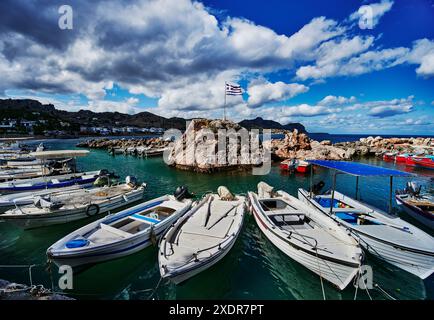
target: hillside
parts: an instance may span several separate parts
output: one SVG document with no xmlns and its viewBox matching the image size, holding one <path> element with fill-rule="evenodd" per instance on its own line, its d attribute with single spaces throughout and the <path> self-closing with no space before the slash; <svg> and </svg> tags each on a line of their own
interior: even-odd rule
<svg viewBox="0 0 434 320">
<path fill-rule="evenodd" d="M 77 112 L 73 112 L 56 109 L 54 105 L 50 104 L 43 104 L 36 100 L 24 99 L 0 99 L 0 121 L 5 119 L 45 120 L 44 130 L 56 130 L 60 129 L 65 130 L 65 126 L 61 123 L 68 123 L 66 130 L 72 132 L 80 131 L 80 126 L 91 127 L 119 127 L 132 126 L 142 128 L 156 127 L 165 129 L 174 128 L 185 130 L 186 123 L 186 119 L 180 118 L 167 118 L 148 112 L 141 112 L 133 115 L 116 112 L 105 112 L 99 113 L 88 110 L 81 110 Z M 300 132 L 307 132 L 301 123 L 290 123 L 283 125 L 275 121 L 263 119 L 259 117 L 251 120 L 244 120 L 238 123 L 248 129 L 257 128 L 285 130 L 293 130 L 295 127 Z"/>
<path fill-rule="evenodd" d="M 132 115 L 115 112 L 108 112 L 98 113 L 88 110 L 81 110 L 77 112 L 71 112 L 57 109 L 51 104 L 42 104 L 38 101 L 32 100 L 0 99 L 0 120 L 11 118 L 15 119 L 38 120 L 44 119 L 50 121 L 50 123 L 57 121 L 67 122 L 71 124 L 71 127 L 84 126 L 136 126 L 142 128 L 153 127 L 185 129 L 185 120 L 181 118 L 167 118 L 159 116 L 149 112 L 143 112 Z"/>
<path fill-rule="evenodd" d="M 239 123 L 239 124 L 247 129 L 260 129 L 262 128 L 267 129 L 271 129 L 286 130 L 293 131 L 291 130 L 296 129 L 301 133 L 306 133 L 305 127 L 302 124 L 298 123 L 289 123 L 285 125 L 283 125 L 278 122 L 271 120 L 266 120 L 260 117 L 257 117 L 257 118 L 249 120 L 244 120 L 240 122 Z"/>
</svg>

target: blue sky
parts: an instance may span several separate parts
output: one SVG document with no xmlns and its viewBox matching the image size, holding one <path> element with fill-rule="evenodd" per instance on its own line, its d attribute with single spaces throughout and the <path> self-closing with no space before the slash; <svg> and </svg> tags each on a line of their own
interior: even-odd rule
<svg viewBox="0 0 434 320">
<path fill-rule="evenodd" d="M 228 97 L 227 106 L 230 119 L 238 121 L 259 116 L 284 123 L 301 122 L 310 132 L 387 134 L 434 134 L 434 0 L 320 1 L 234 1 L 218 0 L 195 2 L 188 0 L 169 0 L 147 1 L 136 0 L 92 1 L 72 1 L 74 25 L 73 30 L 60 30 L 58 23 L 58 1 L 12 1 L 6 0 L 0 11 L 0 69 L 3 79 L 0 83 L 0 97 L 35 98 L 66 110 L 116 111 L 130 113 L 149 111 L 168 117 L 222 117 L 224 97 L 224 82 L 240 83 L 244 91 L 243 97 Z"/>
</svg>

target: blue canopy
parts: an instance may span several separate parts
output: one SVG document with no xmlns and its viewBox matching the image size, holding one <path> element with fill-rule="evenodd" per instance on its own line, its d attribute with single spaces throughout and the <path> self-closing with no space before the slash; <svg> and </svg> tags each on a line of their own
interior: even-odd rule
<svg viewBox="0 0 434 320">
<path fill-rule="evenodd" d="M 408 177 L 413 176 L 413 174 L 397 170 L 380 167 L 361 163 L 344 161 L 320 160 L 305 160 L 312 164 L 332 169 L 352 175 L 357 176 L 393 176 Z"/>
</svg>

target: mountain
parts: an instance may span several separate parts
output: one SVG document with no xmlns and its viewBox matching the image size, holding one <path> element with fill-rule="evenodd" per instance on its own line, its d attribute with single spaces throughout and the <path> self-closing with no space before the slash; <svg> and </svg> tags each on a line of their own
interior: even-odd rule
<svg viewBox="0 0 434 320">
<path fill-rule="evenodd" d="M 143 112 L 132 115 L 116 112 L 106 112 L 98 113 L 88 110 L 81 110 L 77 112 L 73 112 L 56 109 L 52 104 L 43 104 L 36 100 L 24 99 L 0 99 L 0 120 L 9 118 L 14 119 L 39 120 L 43 119 L 48 121 L 52 126 L 56 127 L 54 123 L 60 121 L 69 123 L 74 128 L 82 126 L 115 126 L 119 127 L 128 126 L 134 126 L 143 128 L 150 127 L 160 127 L 166 129 L 172 128 L 185 129 L 185 119 L 179 118 L 167 118 L 159 116 L 149 112 Z"/>
<path fill-rule="evenodd" d="M 286 130 L 293 131 L 293 129 L 297 129 L 300 133 L 306 133 L 306 129 L 305 128 L 302 124 L 298 123 L 289 123 L 285 125 L 283 125 L 278 122 L 271 120 L 266 120 L 260 117 L 257 117 L 257 118 L 249 120 L 244 120 L 238 123 L 242 126 L 249 130 L 252 129 L 271 129 Z"/>
<path fill-rule="evenodd" d="M 186 126 L 186 119 L 174 117 L 172 118 L 167 118 L 148 112 L 141 112 L 133 115 L 116 112 L 104 112 L 98 113 L 88 110 L 81 110 L 74 112 L 56 109 L 54 105 L 50 104 L 43 104 L 37 100 L 25 99 L 0 99 L 0 120 L 7 119 L 45 120 L 44 128 L 40 128 L 40 131 L 45 130 L 65 130 L 65 123 L 67 123 L 67 131 L 75 132 L 80 130 L 80 126 L 91 127 L 118 127 L 133 126 L 143 128 L 154 127 L 168 129 L 173 128 L 185 130 Z M 298 129 L 299 132 L 307 132 L 301 123 L 290 123 L 283 125 L 275 121 L 263 119 L 259 117 L 251 120 L 244 120 L 238 123 L 246 128 L 289 130 Z"/>
</svg>

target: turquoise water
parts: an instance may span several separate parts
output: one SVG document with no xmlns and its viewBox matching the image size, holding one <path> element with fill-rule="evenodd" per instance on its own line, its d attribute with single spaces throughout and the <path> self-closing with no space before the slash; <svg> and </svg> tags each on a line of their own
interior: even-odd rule
<svg viewBox="0 0 434 320">
<path fill-rule="evenodd" d="M 164 299 L 323 299 L 319 277 L 290 259 L 276 248 L 262 235 L 250 214 L 245 221 L 244 229 L 231 252 L 219 264 L 178 286 L 162 281 L 154 292 L 160 279 L 157 264 L 157 249 L 152 247 L 128 257 L 97 265 L 74 275 L 74 290 L 66 292 L 77 299 L 147 299 L 154 293 L 153 298 Z M 111 156 L 102 150 L 91 150 L 90 156 L 77 160 L 80 170 L 95 170 L 103 168 L 116 171 L 120 176 L 132 175 L 147 183 L 146 200 L 174 191 L 178 185 L 187 185 L 191 191 L 199 195 L 215 189 L 220 185 L 226 185 L 235 193 L 245 193 L 249 190 L 255 190 L 258 182 L 262 180 L 295 196 L 298 187 L 309 187 L 309 177 L 304 175 L 283 175 L 276 164 L 267 176 L 253 176 L 249 173 L 220 173 L 210 175 L 181 171 L 167 167 L 161 158 L 142 159 L 129 156 Z M 54 266 L 50 272 L 45 269 L 45 251 L 53 243 L 68 233 L 92 220 L 84 220 L 73 223 L 33 230 L 23 231 L 0 222 L 0 264 L 37 265 L 32 270 L 33 283 L 41 283 L 50 288 L 59 276 Z M 374 281 L 395 298 L 402 299 L 434 299 L 434 277 L 424 281 L 368 255 L 367 263 L 373 267 Z M 360 182 L 362 200 L 387 211 L 389 186 L 387 178 L 363 178 Z M 0 268 L 0 278 L 21 283 L 29 283 L 28 269 L 24 268 Z M 351 285 L 341 293 L 325 282 L 325 290 L 327 299 L 353 299 L 355 290 Z M 337 179 L 337 189 L 349 195 L 354 196 L 355 178 L 342 175 Z M 78 140 L 49 140 L 44 143 L 51 149 L 73 149 Z M 329 171 L 320 169 L 315 172 L 315 181 L 325 180 L 327 189 L 330 185 Z M 426 183 L 434 177 L 434 171 L 416 171 Z M 377 159 L 365 159 L 364 162 L 390 167 L 395 166 Z M 374 288 L 370 293 L 373 299 L 385 299 L 384 295 Z M 394 181 L 394 189 L 403 187 L 407 180 L 401 178 Z M 369 299 L 366 293 L 359 291 L 357 299 Z M 418 224 L 402 212 L 398 212 L 403 218 Z"/>
</svg>

